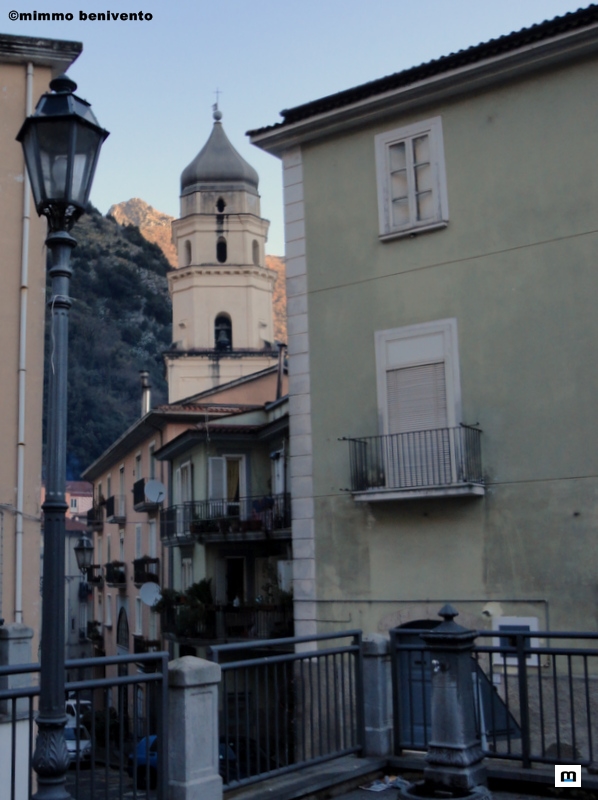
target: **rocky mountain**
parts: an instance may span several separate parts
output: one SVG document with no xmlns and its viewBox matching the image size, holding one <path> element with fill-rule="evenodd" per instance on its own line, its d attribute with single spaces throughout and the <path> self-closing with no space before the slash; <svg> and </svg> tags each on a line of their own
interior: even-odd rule
<svg viewBox="0 0 598 800">
<path fill-rule="evenodd" d="M 155 209 L 140 198 L 134 198 L 114 205 L 109 210 L 108 215 L 113 217 L 120 225 L 133 225 L 138 227 L 141 233 L 147 240 L 156 244 L 161 248 L 171 266 L 176 267 L 177 263 L 176 251 L 171 239 L 171 224 L 174 218 Z M 266 255 L 266 266 L 278 273 L 273 295 L 274 334 L 276 341 L 287 342 L 286 309 L 285 269 L 284 257 Z"/>
<path fill-rule="evenodd" d="M 69 376 L 67 466 L 69 479 L 78 479 L 81 470 L 90 464 L 140 416 L 141 404 L 139 370 L 149 370 L 154 404 L 167 401 L 162 353 L 171 343 L 171 309 L 166 276 L 169 265 L 160 247 L 144 238 L 136 227 L 118 224 L 113 218 L 106 218 L 91 207 L 72 231 L 78 243 L 71 256 L 73 275 L 70 294 L 73 300 L 69 324 Z M 51 364 L 51 340 L 47 330 L 46 341 L 46 365 Z"/>
<path fill-rule="evenodd" d="M 144 201 L 138 198 L 133 198 L 128 201 L 112 205 L 108 212 L 108 216 L 112 216 L 120 225 L 135 225 L 147 240 L 159 246 L 172 267 L 177 267 L 177 255 L 171 236 L 171 223 L 174 218 L 162 212 L 158 211 Z"/>
</svg>

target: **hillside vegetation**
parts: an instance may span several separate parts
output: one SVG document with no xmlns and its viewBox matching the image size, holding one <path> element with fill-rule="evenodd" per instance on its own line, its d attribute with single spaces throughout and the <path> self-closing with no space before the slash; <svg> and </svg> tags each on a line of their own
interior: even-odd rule
<svg viewBox="0 0 598 800">
<path fill-rule="evenodd" d="M 171 339 L 171 303 L 168 295 L 166 275 L 169 265 L 160 247 L 147 241 L 135 226 L 122 226 L 110 217 L 105 218 L 94 208 L 72 230 L 78 244 L 71 256 L 73 271 L 71 286 L 72 307 L 70 313 L 67 469 L 69 479 L 77 479 L 81 471 L 91 463 L 141 415 L 140 370 L 149 370 L 154 404 L 166 401 L 167 390 L 161 353 L 169 346 Z M 46 368 L 50 362 L 50 338 L 47 330 Z"/>
</svg>

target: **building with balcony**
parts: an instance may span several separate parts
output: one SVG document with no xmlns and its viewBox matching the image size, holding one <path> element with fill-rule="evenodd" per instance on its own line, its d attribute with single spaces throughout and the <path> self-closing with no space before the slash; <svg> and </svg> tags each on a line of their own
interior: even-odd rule
<svg viewBox="0 0 598 800">
<path fill-rule="evenodd" d="M 0 423 L 4 455 L 0 466 L 0 525 L 2 540 L 0 551 L 0 616 L 7 631 L 14 624 L 25 624 L 33 630 L 32 657 L 37 653 L 41 615 L 40 587 L 42 418 L 46 266 L 45 253 L 46 221 L 35 214 L 21 145 L 14 139 L 26 116 L 32 113 L 38 98 L 47 91 L 52 78 L 67 70 L 81 53 L 82 44 L 78 42 L 0 34 L 0 74 L 2 86 L 0 140 L 0 239 L 2 243 L 3 289 L 0 297 L 2 358 L 0 362 Z"/>
<path fill-rule="evenodd" d="M 87 515 L 87 527 L 93 537 L 95 557 L 85 583 L 93 590 L 93 613 L 88 619 L 102 635 L 106 655 L 139 651 L 144 642 L 158 642 L 161 636 L 160 616 L 142 601 L 141 589 L 147 582 L 168 589 L 178 568 L 173 566 L 173 545 L 191 534 L 183 527 L 169 527 L 167 520 L 173 519 L 170 507 L 178 504 L 182 489 L 173 489 L 173 475 L 162 455 L 175 440 L 179 448 L 189 441 L 196 443 L 196 435 L 211 437 L 213 428 L 218 420 L 257 419 L 248 426 L 252 432 L 272 418 L 271 437 L 281 423 L 273 424 L 280 412 L 264 409 L 264 403 L 286 389 L 287 381 L 282 362 L 254 375 L 241 378 L 178 403 L 157 406 L 146 413 L 91 465 L 83 473 L 84 479 L 92 481 L 94 502 Z M 278 514 L 286 510 L 276 498 L 276 526 L 282 526 Z M 256 491 L 267 492 L 267 477 L 255 486 Z M 180 471 L 174 474 L 175 486 L 180 487 Z M 264 439 L 261 446 L 263 452 L 272 441 Z M 290 520 L 288 500 L 285 520 Z M 150 407 L 147 399 L 141 408 Z"/>
<path fill-rule="evenodd" d="M 507 624 L 523 628 L 594 630 L 598 624 L 595 591 L 598 557 L 594 543 L 598 500 L 598 382 L 592 369 L 598 338 L 595 211 L 598 183 L 594 108 L 598 81 L 598 10 L 591 7 L 283 112 L 279 123 L 249 132 L 253 143 L 282 159 L 285 198 L 289 351 L 290 456 L 296 634 L 309 634 L 348 624 L 383 633 L 396 625 L 433 618 L 440 603 L 453 602 L 471 627 Z"/>
<path fill-rule="evenodd" d="M 172 478 L 170 505 L 162 511 L 160 534 L 163 545 L 170 549 L 170 590 L 163 616 L 163 630 L 173 642 L 173 655 L 202 654 L 207 643 L 242 638 L 269 638 L 291 634 L 293 629 L 291 572 L 292 558 L 291 509 L 287 469 L 288 441 L 288 398 L 282 397 L 257 408 L 197 425 L 173 439 L 156 453 L 156 459 L 168 461 Z"/>
</svg>

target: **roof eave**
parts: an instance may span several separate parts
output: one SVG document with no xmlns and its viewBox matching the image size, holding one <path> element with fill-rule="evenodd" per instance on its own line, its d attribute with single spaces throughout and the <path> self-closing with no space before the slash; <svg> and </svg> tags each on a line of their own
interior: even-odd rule
<svg viewBox="0 0 598 800">
<path fill-rule="evenodd" d="M 248 132 L 251 143 L 272 154 L 280 157 L 285 150 L 312 140 L 336 134 L 349 128 L 375 122 L 391 115 L 412 110 L 424 105 L 446 100 L 520 78 L 528 74 L 598 54 L 598 22 L 580 30 L 575 30 L 527 45 L 516 50 L 467 65 L 391 90 L 321 113 L 296 122 Z"/>
</svg>

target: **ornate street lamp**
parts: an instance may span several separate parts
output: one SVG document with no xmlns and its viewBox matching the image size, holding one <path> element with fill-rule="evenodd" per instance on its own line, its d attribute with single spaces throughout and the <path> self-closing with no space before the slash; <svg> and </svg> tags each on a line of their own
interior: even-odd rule
<svg viewBox="0 0 598 800">
<path fill-rule="evenodd" d="M 37 737 L 33 765 L 38 777 L 38 789 L 34 800 L 68 800 L 70 796 L 65 787 L 65 775 L 70 762 L 63 731 L 66 722 L 64 661 L 65 651 L 64 604 L 65 592 L 65 513 L 67 389 L 68 315 L 71 304 L 69 286 L 72 271 L 69 264 L 70 252 L 77 242 L 68 232 L 85 210 L 101 145 L 108 135 L 99 125 L 88 103 L 74 95 L 77 85 L 64 74 L 50 82 L 51 92 L 42 96 L 33 115 L 26 119 L 17 137 L 22 146 L 38 215 L 46 215 L 48 222 L 47 244 L 51 257 L 52 294 L 50 301 L 53 350 L 48 389 L 46 496 L 44 504 L 44 545 L 40 693 Z"/>
<path fill-rule="evenodd" d="M 94 548 L 90 539 L 84 534 L 79 539 L 74 549 L 78 567 L 82 574 L 86 574 L 93 561 Z"/>
</svg>

